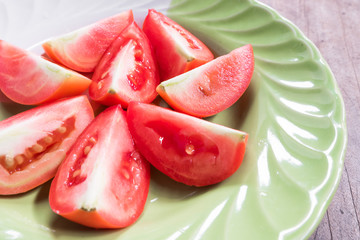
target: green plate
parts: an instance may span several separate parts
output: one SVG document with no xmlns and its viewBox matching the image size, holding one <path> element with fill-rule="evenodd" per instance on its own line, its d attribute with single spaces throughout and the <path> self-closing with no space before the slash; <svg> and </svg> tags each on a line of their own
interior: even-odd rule
<svg viewBox="0 0 360 240">
<path fill-rule="evenodd" d="M 84 1 L 25 1 L 22 7 L 17 6 L 18 1 L 0 1 L 0 37 L 25 48 L 35 45 L 32 49 L 40 52 L 39 43 L 48 37 L 66 32 L 112 14 L 131 8 L 140 24 L 146 14 L 146 8 L 156 8 L 170 16 L 203 40 L 217 56 L 248 43 L 253 44 L 256 61 L 255 72 L 249 88 L 241 99 L 230 108 L 208 120 L 248 132 L 250 136 L 243 164 L 235 174 L 220 184 L 203 188 L 189 187 L 175 182 L 153 169 L 149 196 L 143 214 L 135 224 L 127 228 L 118 230 L 94 230 L 73 223 L 54 214 L 48 204 L 49 183 L 21 195 L 0 197 L 0 239 L 210 239 L 303 239 L 310 236 L 321 220 L 336 190 L 342 172 L 346 140 L 344 105 L 333 74 L 315 46 L 292 24 L 283 18 L 271 8 L 252 0 L 221 0 L 135 1 L 100 0 Z M 4 118 L 24 109 L 17 104 L 1 103 L 0 114 Z"/>
</svg>

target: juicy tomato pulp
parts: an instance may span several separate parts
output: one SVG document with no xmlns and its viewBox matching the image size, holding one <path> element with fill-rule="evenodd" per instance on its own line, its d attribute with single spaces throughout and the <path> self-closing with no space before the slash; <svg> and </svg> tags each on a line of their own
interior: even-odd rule
<svg viewBox="0 0 360 240">
<path fill-rule="evenodd" d="M 0 122 L 0 194 L 13 194 L 25 192 L 47 181 L 55 176 L 56 170 L 75 140 L 90 122 L 94 118 L 91 106 L 85 96 L 80 96 L 55 102 L 32 109 L 13 116 Z"/>
<path fill-rule="evenodd" d="M 143 26 L 143 30 L 148 37 L 154 49 L 159 66 L 161 78 L 162 81 L 176 76 L 199 66 L 213 59 L 214 57 L 210 50 L 197 38 L 177 23 L 164 15 L 152 9 L 150 9 L 147 16 L 144 21 Z"/>
<path fill-rule="evenodd" d="M 234 104 L 242 95 L 249 86 L 254 70 L 254 57 L 253 50 L 251 45 L 247 45 L 236 49 L 228 54 L 217 58 L 197 68 L 163 82 L 157 87 L 157 91 L 162 98 L 172 107 L 177 110 L 197 117 L 206 117 L 217 114 Z"/>
<path fill-rule="evenodd" d="M 120 228 L 125 227 L 135 222 L 143 210 L 149 189 L 150 177 L 150 170 L 148 162 L 136 150 L 126 122 L 126 114 L 119 105 L 108 108 L 98 115 L 95 119 L 79 137 L 61 165 L 51 185 L 49 199 L 52 210 L 56 213 L 66 218 L 84 225 L 97 228 Z"/>
<path fill-rule="evenodd" d="M 128 121 L 129 129 L 140 152 L 149 162 L 159 170 L 173 179 L 188 185 L 203 186 L 214 184 L 223 181 L 234 173 L 239 167 L 243 159 L 248 136 L 246 133 L 232 129 L 167 109 L 149 104 L 131 102 L 128 108 Z"/>
<path fill-rule="evenodd" d="M 74 70 L 82 72 L 93 72 L 100 59 L 105 51 L 121 31 L 134 20 L 132 11 L 129 10 L 116 15 L 99 21 L 74 31 L 49 40 L 43 44 L 43 47 L 48 56 L 49 56 L 54 60 Z"/>
<path fill-rule="evenodd" d="M 115 40 L 106 52 L 102 58 L 94 73 L 89 90 L 90 97 L 94 100 L 106 105 L 121 104 L 124 108 L 131 101 L 151 102 L 157 96 L 156 87 L 159 83 L 158 70 L 152 54 L 151 48 L 148 40 L 146 36 L 134 21 Z"/>
<path fill-rule="evenodd" d="M 35 105 L 65 97 L 74 96 L 80 94 L 88 88 L 91 82 L 91 80 L 75 72 L 64 68 L 32 53 L 14 46 L 4 41 L 0 41 L 0 88 L 5 95 L 12 100 L 20 104 Z"/>
</svg>

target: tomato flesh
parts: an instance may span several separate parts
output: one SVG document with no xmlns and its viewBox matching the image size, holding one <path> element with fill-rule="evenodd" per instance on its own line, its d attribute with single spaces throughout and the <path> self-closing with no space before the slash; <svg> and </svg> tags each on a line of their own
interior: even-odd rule
<svg viewBox="0 0 360 240">
<path fill-rule="evenodd" d="M 126 11 L 94 23 L 69 33 L 51 39 L 44 43 L 43 47 L 48 56 L 49 56 L 54 60 L 74 70 L 82 72 L 93 72 L 105 51 L 122 30 L 134 20 L 132 10 Z"/>
<path fill-rule="evenodd" d="M 94 73 L 89 90 L 89 94 L 92 99 L 103 104 L 108 105 L 121 104 L 125 109 L 130 101 L 151 102 L 157 96 L 156 87 L 159 83 L 158 70 L 152 54 L 151 48 L 148 40 L 146 36 L 134 21 L 114 41 L 102 58 Z"/>
<path fill-rule="evenodd" d="M 254 70 L 254 57 L 251 45 L 247 45 L 234 50 L 228 54 L 217 58 L 197 68 L 163 82 L 157 88 L 157 92 L 170 106 L 179 111 L 197 117 L 206 117 L 214 115 L 226 109 L 236 102 L 243 94 L 249 86 Z"/>
<path fill-rule="evenodd" d="M 143 211 L 149 189 L 150 177 L 149 163 L 141 156 L 135 147 L 130 133 L 127 127 L 126 114 L 119 104 L 108 108 L 97 116 L 79 137 L 61 165 L 51 185 L 49 199 L 52 210 L 56 213 L 68 219 L 90 227 L 99 228 L 120 228 L 128 226 L 135 222 Z"/>
<path fill-rule="evenodd" d="M 159 170 L 173 179 L 188 185 L 201 186 L 206 186 L 220 182 L 231 176 L 239 167 L 242 162 L 244 156 L 248 136 L 246 133 L 215 124 L 201 119 L 150 104 L 131 102 L 128 108 L 128 121 L 129 129 L 140 152 L 149 162 Z"/>
<path fill-rule="evenodd" d="M 64 68 L 30 52 L 19 48 L 0 40 L 0 88 L 5 95 L 10 99 L 18 103 L 26 105 L 35 105 L 66 97 L 78 95 L 85 91 L 89 87 L 91 80 L 76 72 Z"/>
<path fill-rule="evenodd" d="M 159 66 L 161 78 L 162 81 L 176 76 L 199 66 L 213 59 L 213 55 L 206 45 L 192 34 L 177 23 L 161 13 L 156 11 L 153 9 L 149 9 L 148 14 L 144 20 L 143 29 L 150 41 L 154 49 Z"/>
<path fill-rule="evenodd" d="M 13 116 L 0 122 L 0 194 L 15 194 L 28 191 L 36 187 L 54 177 L 58 167 L 75 140 L 90 122 L 94 118 L 93 111 L 87 97 L 83 96 L 79 96 L 43 105 L 26 111 Z"/>
</svg>

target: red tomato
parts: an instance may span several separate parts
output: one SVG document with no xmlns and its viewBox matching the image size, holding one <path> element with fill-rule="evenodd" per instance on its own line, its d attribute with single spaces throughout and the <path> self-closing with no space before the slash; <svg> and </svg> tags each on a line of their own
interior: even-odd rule
<svg viewBox="0 0 360 240">
<path fill-rule="evenodd" d="M 200 119 L 164 108 L 149 104 L 132 102 L 128 108 L 128 126 L 136 145 L 143 156 L 154 166 L 159 170 L 173 179 L 188 185 L 203 186 L 214 184 L 222 181 L 231 176 L 239 167 L 243 159 L 248 136 L 247 133 L 235 130 Z"/>
<path fill-rule="evenodd" d="M 87 89 L 91 82 L 91 80 L 78 73 L 64 68 L 30 52 L 11 45 L 11 44 L 0 40 L 0 88 L 5 95 L 12 100 L 18 103 L 28 105 L 35 105 L 64 97 L 73 96 L 80 94 Z"/>
<path fill-rule="evenodd" d="M 154 10 L 155 9 L 150 9 L 147 16 L 144 21 L 143 26 L 143 30 L 148 37 L 154 49 L 159 66 L 161 80 L 166 80 L 176 76 L 199 66 L 213 59 L 214 57 L 210 50 L 197 38 L 177 23 L 172 20 L 161 13 Z"/>
<path fill-rule="evenodd" d="M 99 228 L 122 228 L 134 223 L 142 212 L 145 204 L 149 188 L 150 178 L 150 171 L 149 164 L 136 150 L 126 122 L 126 114 L 119 105 L 107 109 L 99 115 L 95 119 L 79 137 L 59 169 L 51 185 L 49 198 L 50 206 L 54 212 L 68 219 L 90 227 Z"/>
<path fill-rule="evenodd" d="M 157 67 L 153 57 L 149 41 L 145 35 L 135 22 L 134 22 L 125 29 L 111 45 L 102 58 L 94 73 L 89 90 L 90 97 L 94 100 L 106 105 L 121 104 L 125 109 L 130 101 L 152 102 L 157 95 L 156 87 L 159 83 Z"/>
<path fill-rule="evenodd" d="M 20 113 L 0 122 L 0 194 L 13 194 L 25 192 L 36 187 L 54 177 L 57 169 L 59 165 L 64 158 L 66 153 L 83 130 L 91 121 L 94 118 L 92 109 L 85 95 L 63 100 L 62 100 L 45 105 Z"/>
<path fill-rule="evenodd" d="M 103 54 L 112 42 L 123 29 L 134 20 L 132 11 L 129 10 L 116 15 L 99 21 L 69 33 L 51 39 L 44 43 L 43 47 L 48 56 L 49 56 L 54 60 L 74 70 L 82 72 L 93 72 Z"/>
<path fill-rule="evenodd" d="M 197 68 L 178 76 L 163 82 L 157 87 L 157 91 L 162 98 L 171 106 L 178 111 L 199 117 L 205 117 L 217 114 L 234 104 L 242 95 L 248 87 L 250 83 L 254 69 L 254 56 L 251 44 L 247 45 L 234 50 L 228 54 L 217 58 Z"/>
</svg>

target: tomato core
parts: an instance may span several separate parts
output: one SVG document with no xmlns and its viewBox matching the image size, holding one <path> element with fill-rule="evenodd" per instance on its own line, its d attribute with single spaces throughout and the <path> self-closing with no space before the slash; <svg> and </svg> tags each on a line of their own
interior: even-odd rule
<svg viewBox="0 0 360 240">
<path fill-rule="evenodd" d="M 64 121 L 62 125 L 55 130 L 51 132 L 46 136 L 37 141 L 35 144 L 25 149 L 24 153 L 14 156 L 8 155 L 4 155 L 0 156 L 0 164 L 7 170 L 10 175 L 18 171 L 22 171 L 30 164 L 38 160 L 45 154 L 53 151 L 57 149 L 61 143 L 75 128 L 75 116 L 72 116 Z"/>
</svg>

